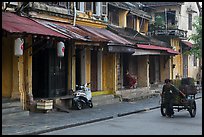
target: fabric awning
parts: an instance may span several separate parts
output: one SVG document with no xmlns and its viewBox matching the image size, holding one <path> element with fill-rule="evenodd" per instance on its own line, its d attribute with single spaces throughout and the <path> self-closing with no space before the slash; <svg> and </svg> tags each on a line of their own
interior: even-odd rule
<svg viewBox="0 0 204 137">
<path fill-rule="evenodd" d="M 167 53 L 174 54 L 179 54 L 179 52 L 174 50 L 170 48 L 164 47 L 153 45 L 137 44 L 137 47 L 143 49 L 155 50 L 166 51 Z"/>
<path fill-rule="evenodd" d="M 13 13 L 7 12 L 2 12 L 2 29 L 8 32 L 13 33 L 21 33 L 36 34 L 50 36 L 58 37 L 63 38 L 70 38 L 61 34 L 46 27 L 26 17 L 19 16 Z"/>
<path fill-rule="evenodd" d="M 185 40 L 181 40 L 182 43 L 191 48 L 192 48 L 193 44 L 190 42 Z"/>
</svg>

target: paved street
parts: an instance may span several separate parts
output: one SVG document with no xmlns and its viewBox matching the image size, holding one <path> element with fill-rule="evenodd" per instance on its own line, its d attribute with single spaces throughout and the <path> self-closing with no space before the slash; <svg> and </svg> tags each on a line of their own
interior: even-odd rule
<svg viewBox="0 0 204 137">
<path fill-rule="evenodd" d="M 185 110 L 179 112 L 175 112 L 175 117 L 173 118 L 168 118 L 161 116 L 160 110 L 159 108 L 134 114 L 121 117 L 117 117 L 109 120 L 92 123 L 71 128 L 64 129 L 51 132 L 43 134 L 44 135 L 202 135 L 202 99 L 198 99 L 197 101 L 196 99 L 197 109 L 197 113 L 195 118 L 191 118 L 189 112 Z"/>
<path fill-rule="evenodd" d="M 147 110 L 157 108 L 159 108 L 159 103 L 160 97 L 158 96 L 153 96 L 153 97 L 142 100 L 141 100 L 134 102 L 123 102 L 112 104 L 94 107 L 90 109 L 91 108 L 84 109 L 79 111 L 77 110 L 71 110 L 70 113 L 63 112 L 59 112 L 41 113 L 30 113 L 30 115 L 26 117 L 17 118 L 13 117 L 2 119 L 2 134 L 5 135 L 11 135 L 18 134 L 16 135 L 36 134 L 40 134 L 55 130 L 67 128 L 94 122 L 98 121 L 102 121 L 106 119 L 111 119 L 119 116 L 137 113 L 137 112 L 141 112 Z M 202 93 L 199 93 L 195 96 L 199 98 L 202 97 Z"/>
</svg>

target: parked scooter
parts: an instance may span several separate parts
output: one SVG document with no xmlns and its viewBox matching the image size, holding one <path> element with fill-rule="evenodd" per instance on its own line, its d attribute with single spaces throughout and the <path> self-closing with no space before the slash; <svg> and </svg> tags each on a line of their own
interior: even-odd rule
<svg viewBox="0 0 204 137">
<path fill-rule="evenodd" d="M 77 90 L 73 93 L 74 95 L 74 99 L 73 97 L 72 102 L 73 108 L 75 108 L 79 110 L 80 110 L 86 106 L 89 106 L 91 108 L 93 107 L 92 98 L 91 89 L 87 86 L 91 83 L 87 83 L 83 85 L 76 85 Z"/>
</svg>

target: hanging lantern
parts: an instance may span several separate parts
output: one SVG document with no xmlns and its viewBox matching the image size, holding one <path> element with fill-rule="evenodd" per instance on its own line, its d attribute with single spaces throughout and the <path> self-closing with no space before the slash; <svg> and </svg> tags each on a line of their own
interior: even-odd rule
<svg viewBox="0 0 204 137">
<path fill-rule="evenodd" d="M 57 56 L 60 57 L 64 57 L 64 55 L 65 47 L 63 42 L 58 42 L 57 45 Z"/>
<path fill-rule="evenodd" d="M 24 42 L 21 38 L 17 38 L 15 41 L 14 46 L 14 55 L 19 56 L 23 55 L 23 49 L 24 45 L 23 47 Z"/>
</svg>

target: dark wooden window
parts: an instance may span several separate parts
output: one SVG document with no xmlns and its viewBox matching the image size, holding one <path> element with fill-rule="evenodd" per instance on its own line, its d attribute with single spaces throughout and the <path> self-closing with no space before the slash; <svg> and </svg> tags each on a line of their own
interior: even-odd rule
<svg viewBox="0 0 204 137">
<path fill-rule="evenodd" d="M 85 2 L 85 11 L 92 11 L 92 2 Z"/>
<path fill-rule="evenodd" d="M 109 20 L 111 24 L 119 26 L 119 15 L 117 10 L 109 10 Z"/>
<path fill-rule="evenodd" d="M 76 2 L 76 10 L 80 10 L 80 2 Z"/>
<path fill-rule="evenodd" d="M 188 29 L 191 30 L 192 30 L 192 14 L 190 12 L 188 15 Z"/>
<path fill-rule="evenodd" d="M 96 7 L 97 9 L 96 2 L 93 2 L 93 14 L 96 14 L 96 9 L 97 11 Z"/>
<path fill-rule="evenodd" d="M 132 15 L 128 15 L 127 18 L 126 22 L 127 20 L 127 27 L 130 28 L 134 29 L 134 17 Z"/>
<path fill-rule="evenodd" d="M 102 10 L 102 14 L 105 15 L 107 14 L 107 2 L 102 2 L 102 6 L 101 4 Z"/>
</svg>

